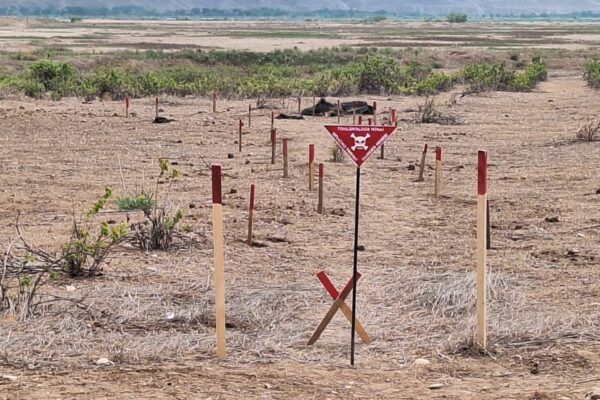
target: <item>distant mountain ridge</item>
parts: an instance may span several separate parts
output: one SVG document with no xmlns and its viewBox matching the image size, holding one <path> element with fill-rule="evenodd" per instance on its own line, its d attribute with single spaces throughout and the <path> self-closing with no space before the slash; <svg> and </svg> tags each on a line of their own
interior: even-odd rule
<svg viewBox="0 0 600 400">
<path fill-rule="evenodd" d="M 542 13 L 555 14 L 586 11 L 600 11 L 600 0 L 503 0 L 425 0 L 419 1 L 411 0 L 330 0 L 326 2 L 314 0 L 255 0 L 251 2 L 244 0 L 20 0 L 16 2 L 12 0 L 0 0 L 0 8 L 19 7 L 33 7 L 46 8 L 51 7 L 61 9 L 67 7 L 103 7 L 107 8 L 129 6 L 134 6 L 161 11 L 170 10 L 199 8 L 240 9 L 274 8 L 289 11 L 310 11 L 326 9 L 333 10 L 346 10 L 369 11 L 385 10 L 391 13 L 407 13 L 442 14 L 454 11 L 464 12 L 469 14 Z"/>
</svg>

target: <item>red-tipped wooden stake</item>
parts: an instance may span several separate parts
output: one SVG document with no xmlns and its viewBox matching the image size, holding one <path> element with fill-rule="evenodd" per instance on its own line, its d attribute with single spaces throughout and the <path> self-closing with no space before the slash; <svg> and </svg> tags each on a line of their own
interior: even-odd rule
<svg viewBox="0 0 600 400">
<path fill-rule="evenodd" d="M 377 125 L 377 103 L 375 100 L 373 103 L 373 117 L 374 125 Z"/>
<path fill-rule="evenodd" d="M 274 127 L 271 131 L 271 146 L 272 150 L 271 159 L 271 164 L 275 164 L 276 150 L 276 130 Z"/>
<path fill-rule="evenodd" d="M 274 113 L 272 110 L 271 115 L 271 132 L 274 128 Z"/>
<path fill-rule="evenodd" d="M 253 105 L 249 104 L 248 109 L 248 127 L 251 127 L 252 113 L 252 106 Z"/>
<path fill-rule="evenodd" d="M 298 113 L 300 116 L 301 112 L 301 109 L 302 97 L 300 96 L 298 96 Z"/>
<path fill-rule="evenodd" d="M 250 188 L 249 212 L 248 229 L 248 233 L 247 242 L 249 246 L 252 246 L 253 230 L 253 214 L 255 203 L 255 186 L 253 183 Z"/>
<path fill-rule="evenodd" d="M 288 141 L 287 137 L 282 139 L 283 155 L 283 176 L 284 178 L 288 178 Z"/>
<path fill-rule="evenodd" d="M 337 123 L 340 124 L 341 114 L 341 108 L 340 101 L 338 98 L 337 105 Z"/>
<path fill-rule="evenodd" d="M 435 198 L 438 198 L 440 193 L 441 187 L 441 177 L 442 155 L 442 151 L 441 147 L 436 147 L 435 151 L 436 157 L 435 175 L 434 190 L 434 194 Z"/>
<path fill-rule="evenodd" d="M 418 180 L 420 182 L 424 181 L 424 171 L 426 158 L 428 147 L 428 146 L 429 145 L 425 144 L 423 149 L 420 166 Z"/>
<path fill-rule="evenodd" d="M 358 120 L 358 125 L 362 125 L 362 115 L 359 115 Z"/>
<path fill-rule="evenodd" d="M 478 174 L 477 225 L 477 271 L 476 275 L 477 289 L 477 301 L 476 305 L 477 313 L 477 322 L 476 335 L 477 341 L 483 348 L 487 347 L 486 303 L 486 284 L 487 244 L 486 246 L 487 237 L 486 233 L 487 217 L 486 209 L 487 203 L 487 151 L 480 150 L 478 153 Z"/>
<path fill-rule="evenodd" d="M 128 96 L 125 98 L 125 102 L 126 118 L 130 117 L 129 116 L 130 104 L 130 98 Z"/>
<path fill-rule="evenodd" d="M 216 113 L 217 105 L 216 106 L 217 100 L 217 95 L 215 90 L 212 95 L 212 112 L 215 113 Z"/>
<path fill-rule="evenodd" d="M 213 211 L 213 229 L 214 251 L 215 277 L 215 295 L 216 317 L 216 336 L 217 340 L 216 353 L 218 357 L 222 357 L 226 356 L 225 304 L 225 288 L 224 265 L 224 250 L 223 227 L 222 193 L 221 188 L 221 165 L 212 165 L 212 189 Z"/>
<path fill-rule="evenodd" d="M 159 116 L 159 99 L 157 96 L 155 99 L 155 118 L 158 118 Z"/>
<path fill-rule="evenodd" d="M 324 192 L 323 194 L 324 186 L 324 167 L 323 163 L 319 163 L 319 171 L 318 192 L 318 204 L 317 211 L 319 214 L 323 214 L 323 210 Z"/>
<path fill-rule="evenodd" d="M 314 144 L 309 144 L 309 166 L 308 164 L 309 170 L 309 191 L 313 191 L 314 189 L 314 163 L 315 151 Z"/>
<path fill-rule="evenodd" d="M 239 152 L 243 151 L 242 150 L 242 136 L 243 126 L 243 122 L 240 118 L 239 122 L 239 126 L 238 131 L 239 135 L 238 142 L 239 148 Z"/>
</svg>

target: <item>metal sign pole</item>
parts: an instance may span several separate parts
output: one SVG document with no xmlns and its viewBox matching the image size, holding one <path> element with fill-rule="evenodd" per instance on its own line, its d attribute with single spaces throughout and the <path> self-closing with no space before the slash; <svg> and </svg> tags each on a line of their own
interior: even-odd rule
<svg viewBox="0 0 600 400">
<path fill-rule="evenodd" d="M 357 289 L 358 261 L 358 246 L 359 224 L 360 190 L 360 167 L 357 167 L 356 172 L 356 189 L 355 212 L 355 223 L 354 246 L 353 269 L 353 281 L 352 304 L 351 342 L 351 358 L 350 363 L 354 366 L 355 344 L 356 313 L 356 301 L 357 297 L 356 293 Z"/>
</svg>

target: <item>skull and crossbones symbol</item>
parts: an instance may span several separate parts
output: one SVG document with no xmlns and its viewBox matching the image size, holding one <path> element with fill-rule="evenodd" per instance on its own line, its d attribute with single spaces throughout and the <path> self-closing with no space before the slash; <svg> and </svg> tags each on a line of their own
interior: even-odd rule
<svg viewBox="0 0 600 400">
<path fill-rule="evenodd" d="M 354 146 L 351 147 L 353 152 L 357 149 L 363 150 L 367 151 L 370 147 L 366 145 L 367 140 L 370 136 L 369 132 L 364 136 L 357 136 L 353 133 L 352 133 L 350 138 L 354 139 Z"/>
</svg>

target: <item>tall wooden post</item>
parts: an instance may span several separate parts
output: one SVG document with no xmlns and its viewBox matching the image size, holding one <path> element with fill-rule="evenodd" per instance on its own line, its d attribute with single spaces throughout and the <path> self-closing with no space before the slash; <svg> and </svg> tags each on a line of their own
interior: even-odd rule
<svg viewBox="0 0 600 400">
<path fill-rule="evenodd" d="M 125 103 L 126 117 L 127 118 L 129 117 L 130 103 L 130 98 L 128 95 L 125 99 Z"/>
<path fill-rule="evenodd" d="M 252 246 L 253 230 L 253 213 L 255 205 L 255 186 L 253 183 L 250 188 L 249 210 L 248 215 L 249 215 L 248 226 L 248 231 L 247 242 L 249 246 Z"/>
<path fill-rule="evenodd" d="M 309 191 L 313 191 L 314 189 L 314 163 L 315 151 L 314 144 L 309 144 L 309 163 L 308 167 L 309 175 Z"/>
<path fill-rule="evenodd" d="M 239 152 L 243 151 L 242 150 L 242 138 L 243 126 L 243 122 L 240 118 L 239 123 L 238 132 L 239 136 L 238 141 Z"/>
<path fill-rule="evenodd" d="M 298 102 L 298 113 L 300 116 L 301 112 L 301 109 L 302 97 L 300 96 L 299 95 L 297 100 Z"/>
<path fill-rule="evenodd" d="M 271 132 L 274 128 L 274 113 L 272 110 L 271 115 Z"/>
<path fill-rule="evenodd" d="M 435 151 L 436 155 L 436 162 L 435 171 L 434 194 L 435 198 L 438 198 L 441 190 L 441 178 L 442 156 L 442 151 L 441 147 L 436 147 Z"/>
<path fill-rule="evenodd" d="M 212 112 L 215 113 L 216 113 L 217 106 L 216 105 L 217 99 L 217 95 L 215 90 L 212 95 Z"/>
<path fill-rule="evenodd" d="M 319 163 L 319 171 L 318 192 L 318 204 L 317 211 L 319 214 L 323 214 L 323 210 L 324 192 L 323 194 L 324 186 L 324 167 L 323 163 Z"/>
<path fill-rule="evenodd" d="M 282 148 L 283 158 L 283 176 L 284 178 L 288 178 L 289 174 L 288 173 L 288 139 L 283 137 L 282 141 L 282 145 L 283 149 Z"/>
<path fill-rule="evenodd" d="M 487 204 L 487 151 L 480 150 L 478 153 L 478 193 L 477 206 L 478 210 L 477 215 L 477 271 L 476 275 L 477 293 L 477 301 L 476 305 L 477 313 L 477 322 L 476 335 L 477 341 L 483 348 L 487 347 L 486 303 L 487 282 L 486 277 L 487 251 L 487 234 L 486 230 L 487 220 L 487 214 L 486 210 Z"/>
<path fill-rule="evenodd" d="M 159 116 L 159 99 L 157 96 L 155 99 L 155 118 L 156 120 Z"/>
<path fill-rule="evenodd" d="M 271 164 L 275 164 L 276 150 L 276 130 L 274 127 L 271 131 Z"/>
<path fill-rule="evenodd" d="M 252 106 L 253 105 L 249 104 L 248 109 L 248 127 L 251 127 L 252 113 Z"/>
<path fill-rule="evenodd" d="M 373 103 L 373 117 L 374 125 L 377 125 L 377 103 L 375 100 Z"/>
<path fill-rule="evenodd" d="M 429 145 L 425 144 L 423 149 L 420 166 L 419 173 L 418 181 L 420 182 L 424 181 L 424 171 L 426 158 L 428 147 L 428 146 Z"/>
<path fill-rule="evenodd" d="M 225 289 L 224 266 L 224 249 L 223 226 L 222 196 L 221 185 L 221 165 L 212 165 L 212 187 L 213 209 L 214 267 L 215 265 L 215 294 L 216 316 L 216 328 L 217 348 L 216 352 L 218 357 L 222 357 L 226 356 L 225 304 Z"/>
</svg>

